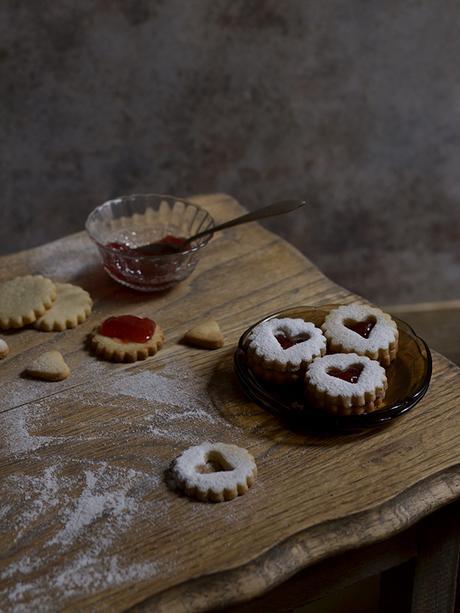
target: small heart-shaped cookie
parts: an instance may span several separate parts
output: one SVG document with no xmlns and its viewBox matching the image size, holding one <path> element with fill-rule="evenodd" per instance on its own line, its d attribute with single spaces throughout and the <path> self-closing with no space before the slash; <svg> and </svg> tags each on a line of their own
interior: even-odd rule
<svg viewBox="0 0 460 613">
<path fill-rule="evenodd" d="M 34 378 L 50 381 L 60 381 L 65 379 L 70 375 L 70 370 L 63 357 L 59 351 L 53 350 L 42 354 L 29 365 L 26 369 L 26 374 Z"/>
<path fill-rule="evenodd" d="M 218 323 L 212 317 L 204 320 L 195 326 L 186 333 L 183 338 L 183 342 L 190 345 L 208 349 L 216 349 L 222 347 L 224 344 L 224 338 Z"/>
</svg>

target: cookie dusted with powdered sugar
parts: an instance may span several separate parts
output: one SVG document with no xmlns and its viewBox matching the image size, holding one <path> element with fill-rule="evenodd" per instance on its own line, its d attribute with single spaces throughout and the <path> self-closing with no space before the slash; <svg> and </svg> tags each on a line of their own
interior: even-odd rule
<svg viewBox="0 0 460 613">
<path fill-rule="evenodd" d="M 190 447 L 175 459 L 171 468 L 171 474 L 176 484 L 187 496 L 208 502 L 221 502 L 231 500 L 246 493 L 254 482 L 257 475 L 257 468 L 253 456 L 245 449 L 232 444 L 205 442 L 197 446 Z"/>
<path fill-rule="evenodd" d="M 5 340 L 1 338 L 0 339 L 0 359 L 2 359 L 6 357 L 9 353 L 9 347 Z"/>
<path fill-rule="evenodd" d="M 349 353 L 353 352 L 379 361 L 383 366 L 388 366 L 395 358 L 397 353 L 399 333 L 396 324 L 390 316 L 379 309 L 363 304 L 353 303 L 333 310 L 327 315 L 321 327 L 327 340 L 329 352 L 338 353 Z"/>
<path fill-rule="evenodd" d="M 348 415 L 374 411 L 380 407 L 385 396 L 387 385 L 387 380 L 385 370 L 377 361 L 352 353 L 341 354 L 337 353 L 324 356 L 313 361 L 307 370 L 305 377 L 306 395 L 308 399 L 315 407 L 323 409 L 330 413 Z"/>
<path fill-rule="evenodd" d="M 273 318 L 256 326 L 249 335 L 247 342 L 247 351 L 248 365 L 257 376 L 273 383 L 293 383 L 301 377 L 308 365 L 313 359 L 326 353 L 326 340 L 321 331 L 312 322 L 307 322 L 300 318 Z"/>
</svg>

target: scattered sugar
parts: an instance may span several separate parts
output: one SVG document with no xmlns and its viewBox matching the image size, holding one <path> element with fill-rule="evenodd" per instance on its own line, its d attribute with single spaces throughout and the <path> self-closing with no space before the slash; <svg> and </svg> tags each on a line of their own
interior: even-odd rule
<svg viewBox="0 0 460 613">
<path fill-rule="evenodd" d="M 208 410 L 213 404 L 207 399 L 204 388 L 204 384 L 200 385 L 196 379 L 187 378 L 185 386 L 178 377 L 173 377 L 148 371 L 144 371 L 127 377 L 115 379 L 105 391 L 114 397 L 118 394 L 152 402 L 156 405 L 162 404 L 182 409 L 182 415 L 189 417 L 201 418 L 213 420 L 213 416 Z"/>
<path fill-rule="evenodd" d="M 37 542 L 32 553 L 10 563 L 0 574 L 0 580 L 16 579 L 16 584 L 6 593 L 10 606 L 19 611 L 22 600 L 39 608 L 45 607 L 50 586 L 56 591 L 54 598 L 60 597 L 64 599 L 76 594 L 90 594 L 110 586 L 150 578 L 156 574 L 159 564 L 155 561 L 127 564 L 114 552 L 121 549 L 120 541 L 132 525 L 134 518 L 150 519 L 154 517 L 161 519 L 168 510 L 168 503 L 144 500 L 146 490 L 157 487 L 161 481 L 161 474 L 147 474 L 141 471 L 111 466 L 108 462 L 88 462 L 83 474 L 66 476 L 60 465 L 48 466 L 37 475 L 13 475 L 6 479 L 5 494 L 21 500 L 22 504 L 4 506 L 2 515 L 9 520 L 10 536 L 16 548 L 21 545 L 21 539 L 30 548 L 31 536 L 36 537 L 46 525 L 46 532 L 55 531 L 45 542 Z M 51 569 L 34 579 L 30 577 L 42 568 Z M 73 494 L 78 487 L 82 492 L 78 495 Z M 54 522 L 49 524 L 50 513 Z M 75 553 L 76 542 L 80 547 Z M 14 510 L 14 516 L 9 515 Z"/>
<path fill-rule="evenodd" d="M 86 248 L 88 245 L 83 245 L 81 240 L 77 238 L 67 240 L 65 249 L 62 248 L 62 243 L 59 241 L 44 246 L 39 250 L 30 254 L 27 263 L 27 268 L 35 274 L 40 274 L 51 277 L 55 280 L 62 280 L 66 282 L 71 282 L 74 278 L 82 275 L 90 267 L 100 262 L 96 248 Z"/>
<path fill-rule="evenodd" d="M 121 563 L 119 556 L 114 556 L 107 560 L 102 559 L 95 555 L 77 555 L 73 563 L 68 567 L 55 575 L 52 580 L 52 585 L 59 589 L 64 589 L 69 596 L 80 593 L 83 587 L 90 591 L 95 587 L 99 590 L 115 585 L 119 585 L 132 581 L 141 581 L 153 577 L 157 570 L 157 564 L 151 562 L 131 564 L 128 568 Z"/>
<path fill-rule="evenodd" d="M 2 435 L 4 452 L 8 454 L 17 455 L 37 450 L 52 443 L 54 439 L 51 437 L 37 436 L 30 433 L 27 425 L 28 415 L 33 411 L 33 407 L 29 406 L 27 407 L 22 407 L 3 413 L 1 417 L 3 433 Z M 35 417 L 35 426 L 41 415 L 38 404 L 36 407 L 37 411 Z"/>
<path fill-rule="evenodd" d="M 9 527 L 8 538 L 15 553 L 0 573 L 0 579 L 14 583 L 5 596 L 11 610 L 50 609 L 76 595 L 89 595 L 110 587 L 149 579 L 159 573 L 175 572 L 162 558 L 139 563 L 134 560 L 128 564 L 120 555 L 131 532 L 146 523 L 169 530 L 169 498 L 164 496 L 164 459 L 155 453 L 155 445 L 144 459 L 148 468 L 146 472 L 106 461 L 84 459 L 60 452 L 63 442 L 79 451 L 81 441 L 95 440 L 126 441 L 126 435 L 133 432 L 153 442 L 157 438 L 171 445 L 172 460 L 177 446 L 184 447 L 202 442 L 206 425 L 212 423 L 220 430 L 229 428 L 229 438 L 235 437 L 235 429 L 219 414 L 207 392 L 208 379 L 168 366 L 159 373 L 146 370 L 131 373 L 118 371 L 116 376 L 100 378 L 76 389 L 65 389 L 41 401 L 34 401 L 2 414 L 1 453 L 17 460 L 16 473 L 6 479 L 2 492 L 4 503 L 0 503 L 0 517 Z M 63 419 L 59 407 L 75 400 L 77 394 L 82 406 L 101 407 L 103 418 L 92 421 L 90 429 L 82 411 L 81 430 L 65 437 L 40 436 L 41 431 L 47 434 L 50 422 L 58 415 Z M 216 513 L 204 505 L 190 505 L 189 514 Z M 228 523 L 236 520 L 228 508 L 224 514 Z M 126 409 L 132 401 L 133 409 L 132 418 L 127 418 Z M 21 468 L 26 457 L 28 468 Z"/>
<path fill-rule="evenodd" d="M 137 508 L 136 501 L 126 493 L 136 475 L 136 471 L 128 470 L 121 487 L 108 491 L 101 485 L 101 481 L 107 481 L 104 474 L 107 469 L 107 464 L 95 472 L 86 469 L 85 474 L 86 484 L 74 507 L 68 514 L 64 528 L 60 530 L 50 542 L 50 544 L 69 545 L 80 535 L 86 526 L 92 524 L 104 514 L 112 515 L 116 520 L 117 527 L 122 521 L 124 528 L 128 526 Z M 110 487 L 110 479 L 107 485 Z"/>
</svg>

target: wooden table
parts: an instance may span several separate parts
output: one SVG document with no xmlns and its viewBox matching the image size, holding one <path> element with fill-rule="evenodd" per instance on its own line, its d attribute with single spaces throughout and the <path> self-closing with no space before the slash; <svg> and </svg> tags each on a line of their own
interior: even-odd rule
<svg viewBox="0 0 460 613">
<path fill-rule="evenodd" d="M 232 357 L 236 342 L 246 327 L 265 315 L 288 306 L 351 301 L 355 296 L 333 284 L 291 246 L 254 223 L 214 237 L 193 276 L 172 291 L 151 295 L 132 292 L 112 282 L 102 270 L 95 249 L 82 232 L 36 249 L 0 259 L 0 279 L 27 273 L 39 273 L 81 285 L 94 296 L 93 316 L 79 328 L 61 333 L 44 333 L 30 329 L 5 335 L 12 355 L 0 364 L 1 405 L 1 609 L 25 604 L 34 610 L 58 607 L 121 610 L 138 604 L 155 611 L 193 611 L 232 604 L 260 595 L 302 569 L 329 557 L 389 538 L 460 496 L 458 437 L 459 432 L 460 369 L 436 353 L 430 392 L 415 409 L 386 428 L 361 434 L 323 437 L 289 432 L 276 419 L 246 399 L 233 376 Z M 228 503 L 215 505 L 194 502 L 168 489 L 164 475 L 171 460 L 184 448 L 208 439 L 239 444 L 254 453 L 259 469 L 259 479 L 247 495 Z M 125 313 L 152 315 L 166 331 L 166 346 L 155 358 L 127 366 L 98 361 L 84 349 L 84 338 L 96 323 L 110 315 Z M 57 384 L 22 379 L 22 370 L 41 350 L 59 348 L 72 370 L 70 378 Z M 213 353 L 176 344 L 186 329 L 207 314 L 216 317 L 225 333 L 226 345 Z M 220 221 L 241 213 L 241 207 L 228 196 L 216 195 L 197 198 Z"/>
</svg>

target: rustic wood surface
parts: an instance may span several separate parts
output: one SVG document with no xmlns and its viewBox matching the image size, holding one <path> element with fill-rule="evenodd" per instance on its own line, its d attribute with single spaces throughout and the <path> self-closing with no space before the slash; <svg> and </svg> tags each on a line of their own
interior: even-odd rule
<svg viewBox="0 0 460 613">
<path fill-rule="evenodd" d="M 260 595 L 302 568 L 335 554 L 388 538 L 459 496 L 460 369 L 435 353 L 430 391 L 416 408 L 384 429 L 357 435 L 319 436 L 289 432 L 273 417 L 245 399 L 232 373 L 232 355 L 239 336 L 250 324 L 268 314 L 290 306 L 350 301 L 355 297 L 324 278 L 316 268 L 287 243 L 257 225 L 239 227 L 213 238 L 193 276 L 172 291 L 151 295 L 132 292 L 112 282 L 102 270 L 96 252 L 83 232 L 39 248 L 0 259 L 0 280 L 24 273 L 42 273 L 54 279 L 79 284 L 91 293 L 95 303 L 92 317 L 78 328 L 61 333 L 46 333 L 30 329 L 4 335 L 12 352 L 0 365 L 0 475 L 2 480 L 1 523 L 0 609 L 23 605 L 36 609 L 58 608 L 122 610 L 133 606 L 158 611 L 192 611 L 230 604 Z M 204 440 L 233 442 L 249 449 L 256 458 L 260 476 L 248 494 L 229 503 L 214 505 L 190 501 L 169 489 L 163 475 L 171 460 L 183 449 Z M 119 365 L 99 361 L 84 349 L 84 338 L 96 323 L 110 315 L 128 312 L 155 317 L 166 332 L 165 348 L 155 357 L 135 364 Z M 60 349 L 71 369 L 71 376 L 61 383 L 30 381 L 20 375 L 28 363 L 43 350 Z M 177 343 L 184 332 L 205 315 L 217 318 L 227 339 L 224 347 L 216 351 L 194 349 Z M 220 221 L 242 212 L 238 204 L 226 195 L 196 197 Z"/>
</svg>

